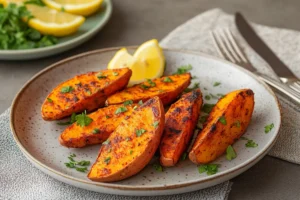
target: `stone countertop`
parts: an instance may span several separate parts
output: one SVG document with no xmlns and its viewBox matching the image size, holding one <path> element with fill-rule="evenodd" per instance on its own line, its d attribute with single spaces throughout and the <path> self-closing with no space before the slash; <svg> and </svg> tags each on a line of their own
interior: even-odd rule
<svg viewBox="0 0 300 200">
<path fill-rule="evenodd" d="M 136 45 L 140 44 L 146 40 L 154 38 L 161 39 L 180 24 L 202 12 L 212 8 L 219 7 L 227 12 L 232 13 L 239 11 L 243 13 L 248 19 L 261 24 L 283 28 L 287 28 L 296 30 L 300 30 L 299 17 L 300 19 L 300 1 L 294 0 L 279 0 L 275 1 L 267 0 L 254 0 L 250 1 L 242 0 L 187 0 L 183 1 L 177 0 L 155 0 L 149 1 L 143 0 L 139 1 L 133 0 L 113 0 L 114 9 L 112 18 L 102 31 L 89 41 L 79 47 L 62 54 L 42 59 L 30 61 L 0 61 L 0 113 L 9 107 L 15 95 L 26 81 L 30 79 L 33 75 L 50 64 L 73 55 L 87 51 L 106 47 Z M 228 199 L 271 199 L 275 200 L 288 199 L 299 199 L 300 191 L 300 166 L 267 156 L 249 170 L 237 177 L 233 179 L 234 183 Z"/>
</svg>

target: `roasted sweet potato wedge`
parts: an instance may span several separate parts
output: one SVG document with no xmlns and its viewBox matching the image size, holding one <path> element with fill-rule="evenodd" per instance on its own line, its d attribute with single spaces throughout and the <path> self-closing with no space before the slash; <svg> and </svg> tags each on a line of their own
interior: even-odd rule
<svg viewBox="0 0 300 200">
<path fill-rule="evenodd" d="M 98 144 L 104 142 L 116 128 L 125 117 L 130 116 L 134 109 L 137 109 L 139 105 L 135 104 L 125 105 L 122 104 L 118 105 L 113 105 L 99 109 L 96 111 L 88 115 L 93 120 L 88 126 L 82 127 L 75 123 L 70 126 L 64 130 L 64 132 L 60 135 L 59 140 L 61 145 L 68 147 L 75 148 L 79 148 L 83 147 L 87 145 Z"/>
<path fill-rule="evenodd" d="M 235 142 L 246 130 L 251 120 L 252 115 L 254 107 L 254 94 L 252 90 L 248 89 L 242 89 L 240 90 L 234 91 L 228 94 L 221 99 L 217 103 L 210 113 L 202 131 L 198 135 L 189 154 L 189 159 L 193 162 L 197 164 L 204 163 L 208 163 L 214 160 L 225 152 L 227 147 Z"/>
<path fill-rule="evenodd" d="M 124 89 L 127 85 L 132 73 L 130 69 L 126 68 L 121 69 L 105 70 L 98 72 L 92 72 L 85 74 L 80 75 L 66 81 L 57 86 L 47 97 L 42 106 L 42 116 L 44 120 L 57 120 L 69 116 L 73 113 L 81 112 L 84 110 L 91 111 L 104 105 L 107 98 L 109 96 L 120 90 Z"/>
<path fill-rule="evenodd" d="M 136 110 L 128 117 L 123 120 L 114 132 L 110 136 L 100 150 L 99 156 L 88 174 L 88 178 L 94 181 L 107 182 L 119 181 L 134 175 L 143 169 L 149 162 L 153 156 L 159 145 L 163 130 L 164 124 L 164 109 L 160 99 L 155 97 L 150 99 Z"/>
<path fill-rule="evenodd" d="M 183 95 L 178 101 L 171 105 L 166 115 L 164 131 L 162 139 L 160 146 L 160 161 L 162 165 L 167 167 L 174 166 L 178 161 L 184 151 L 187 147 L 192 136 L 200 114 L 200 110 L 202 105 L 202 95 L 200 89 L 197 89 Z"/>
<path fill-rule="evenodd" d="M 192 76 L 188 73 L 185 74 L 169 76 L 147 81 L 143 83 L 135 85 L 131 87 L 125 89 L 109 97 L 106 102 L 107 105 L 118 104 L 122 103 L 127 100 L 133 100 L 135 103 L 141 100 L 145 101 L 155 96 L 159 97 L 164 105 L 169 104 L 176 100 L 177 97 L 182 93 L 184 89 L 188 87 L 190 83 L 191 77 Z"/>
</svg>

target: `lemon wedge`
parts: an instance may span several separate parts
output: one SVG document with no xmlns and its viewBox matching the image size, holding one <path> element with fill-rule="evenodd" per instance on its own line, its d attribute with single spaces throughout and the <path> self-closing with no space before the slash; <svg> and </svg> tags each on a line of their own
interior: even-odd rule
<svg viewBox="0 0 300 200">
<path fill-rule="evenodd" d="M 70 13 L 79 15 L 88 16 L 96 12 L 100 7 L 103 1 L 104 0 L 43 0 L 44 3 L 49 7 L 55 9 L 59 11 L 64 11 Z"/>
<path fill-rule="evenodd" d="M 157 78 L 162 76 L 164 72 L 165 63 L 165 59 L 162 48 L 159 45 L 158 40 L 154 39 L 144 43 L 138 48 L 134 54 L 134 57 L 145 65 L 145 78 L 148 79 L 152 79 Z"/>
<path fill-rule="evenodd" d="M 132 70 L 132 75 L 128 85 L 129 86 L 143 82 L 148 79 L 152 79 L 157 78 L 162 76 L 164 71 L 165 61 L 164 55 L 162 50 L 159 45 L 157 40 L 153 39 L 142 44 L 136 51 L 133 56 L 129 54 L 126 48 L 123 48 L 118 51 L 108 65 L 108 69 L 112 69 L 128 67 Z"/>
<path fill-rule="evenodd" d="M 145 81 L 145 75 L 144 77 L 146 67 L 143 65 L 145 64 L 139 61 L 131 55 L 128 52 L 126 48 L 122 48 L 115 54 L 114 58 L 110 61 L 108 65 L 108 69 L 113 69 L 129 67 L 132 71 L 132 75 L 131 77 L 128 85 L 131 86 Z"/>
<path fill-rule="evenodd" d="M 57 11 L 57 10 L 46 7 L 37 6 L 37 5 L 28 4 L 26 7 L 31 13 L 34 17 L 35 18 L 30 19 L 28 23 L 30 27 L 31 27 L 46 35 L 51 35 L 55 36 L 60 37 L 66 36 L 76 32 L 80 26 L 84 23 L 85 19 L 84 17 L 67 13 Z"/>
</svg>

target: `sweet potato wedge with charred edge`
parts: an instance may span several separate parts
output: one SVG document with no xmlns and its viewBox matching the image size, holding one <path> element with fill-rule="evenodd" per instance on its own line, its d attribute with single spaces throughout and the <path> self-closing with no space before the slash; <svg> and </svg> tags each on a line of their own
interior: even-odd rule
<svg viewBox="0 0 300 200">
<path fill-rule="evenodd" d="M 159 145 L 163 130 L 164 124 L 164 109 L 160 99 L 155 97 L 150 99 L 131 114 L 127 119 L 122 121 L 115 131 L 111 134 L 106 143 L 101 147 L 99 155 L 96 161 L 92 167 L 88 175 L 88 178 L 94 181 L 107 182 L 119 181 L 134 175 L 143 169 L 149 162 L 153 156 Z"/>
<path fill-rule="evenodd" d="M 118 105 L 113 105 L 99 109 L 96 111 L 88 115 L 93 120 L 88 126 L 82 127 L 75 123 L 70 126 L 66 128 L 59 138 L 60 144 L 67 147 L 75 148 L 79 148 L 83 147 L 87 145 L 98 144 L 104 142 L 116 128 L 120 123 L 123 120 L 127 117 L 130 116 L 136 105 L 136 109 L 139 105 L 135 104 L 125 106 L 122 104 Z M 116 111 L 122 107 L 127 109 L 127 111 L 116 114 Z"/>
<path fill-rule="evenodd" d="M 81 112 L 85 110 L 90 111 L 94 110 L 97 108 L 104 106 L 106 98 L 111 95 L 120 90 L 124 89 L 127 85 L 132 73 L 130 69 L 126 68 L 121 69 L 105 70 L 98 72 L 91 72 L 77 76 L 62 83 L 55 88 L 47 97 L 42 106 L 42 116 L 44 120 L 57 120 L 69 116 L 73 113 Z"/>
<path fill-rule="evenodd" d="M 202 105 L 202 95 L 200 89 L 198 89 L 183 95 L 178 101 L 171 105 L 165 117 L 165 124 L 164 131 L 162 139 L 160 146 L 160 161 L 162 165 L 167 167 L 174 166 L 178 161 L 184 151 L 187 147 L 192 136 L 200 114 L 200 110 Z"/>
<path fill-rule="evenodd" d="M 152 82 L 147 81 L 143 83 L 135 85 L 131 87 L 125 89 L 109 97 L 106 102 L 106 105 L 118 104 L 122 103 L 127 100 L 132 100 L 136 102 L 143 100 L 143 102 L 157 95 L 162 101 L 163 105 L 167 105 L 175 101 L 178 96 L 182 93 L 184 89 L 188 87 L 190 83 L 191 77 L 192 76 L 188 73 L 184 74 L 178 75 L 173 75 L 152 80 Z"/>
<path fill-rule="evenodd" d="M 207 163 L 211 162 L 217 158 L 225 152 L 227 147 L 232 144 L 238 139 L 239 139 L 246 130 L 251 120 L 252 115 L 254 108 L 254 94 L 252 90 L 248 89 L 243 89 L 231 92 L 221 99 L 218 102 L 212 110 L 205 124 L 203 129 L 197 137 L 189 154 L 189 159 L 196 164 Z"/>
</svg>

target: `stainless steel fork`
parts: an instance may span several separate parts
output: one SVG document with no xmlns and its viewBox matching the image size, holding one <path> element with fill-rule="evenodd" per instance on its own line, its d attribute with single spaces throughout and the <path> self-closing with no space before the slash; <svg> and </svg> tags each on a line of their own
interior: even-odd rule
<svg viewBox="0 0 300 200">
<path fill-rule="evenodd" d="M 286 79 L 286 86 L 284 83 L 280 82 L 258 72 L 251 63 L 242 49 L 235 38 L 232 32 L 228 29 L 219 30 L 211 32 L 212 37 L 217 49 L 219 54 L 225 59 L 243 67 L 244 68 L 254 73 L 259 77 L 265 82 L 274 88 L 278 90 L 292 99 L 296 102 L 300 104 L 300 83 L 290 81 Z"/>
</svg>

